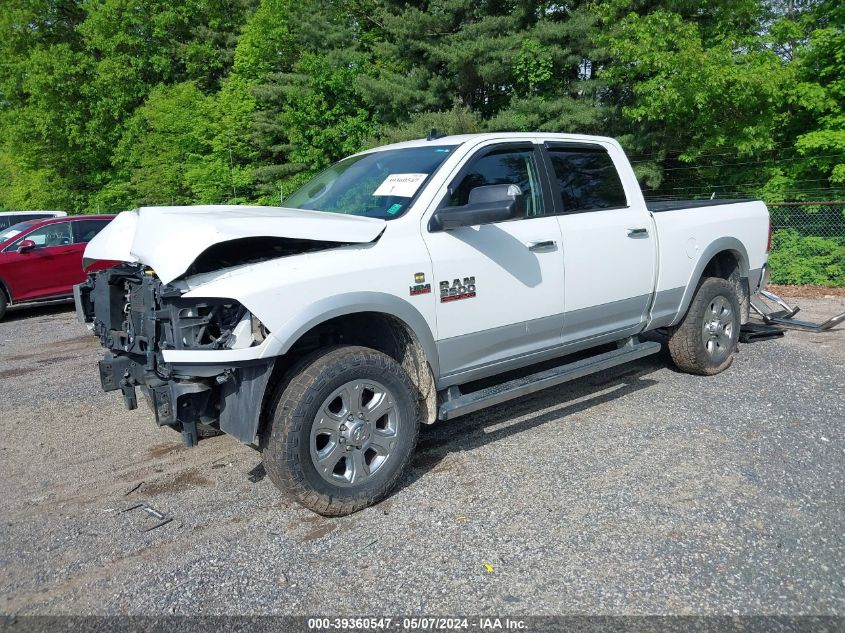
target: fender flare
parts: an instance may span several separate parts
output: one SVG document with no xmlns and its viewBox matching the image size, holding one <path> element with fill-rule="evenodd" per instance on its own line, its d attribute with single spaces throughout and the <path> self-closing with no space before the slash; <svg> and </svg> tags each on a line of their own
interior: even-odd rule
<svg viewBox="0 0 845 633">
<path fill-rule="evenodd" d="M 688 281 L 677 315 L 670 325 L 676 325 L 686 314 L 704 270 L 715 255 L 726 251 L 731 252 L 737 259 L 740 269 L 741 276 L 747 278 L 749 274 L 749 260 L 746 248 L 741 241 L 734 237 L 725 236 L 716 239 L 703 250 Z"/>
<path fill-rule="evenodd" d="M 416 337 L 422 347 L 428 362 L 435 377 L 439 375 L 439 359 L 433 334 L 425 318 L 414 306 L 400 298 L 386 293 L 361 291 L 341 294 L 323 298 L 307 306 L 296 313 L 279 328 L 272 331 L 267 348 L 262 355 L 263 358 L 283 355 L 308 331 L 324 322 L 337 317 L 366 312 L 374 312 L 389 315 L 403 322 Z"/>
</svg>

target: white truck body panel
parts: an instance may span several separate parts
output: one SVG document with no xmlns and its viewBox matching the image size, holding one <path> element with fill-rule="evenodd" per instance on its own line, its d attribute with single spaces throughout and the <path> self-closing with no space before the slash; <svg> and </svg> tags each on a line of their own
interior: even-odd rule
<svg viewBox="0 0 845 633">
<path fill-rule="evenodd" d="M 656 262 L 655 238 L 650 215 L 641 207 L 570 215 L 559 218 L 565 249 L 566 284 L 565 289 L 567 322 L 565 326 L 565 337 L 568 342 L 613 330 L 622 330 L 641 323 L 646 312 L 654 285 Z M 632 239 L 627 236 L 628 230 L 645 227 L 649 233 L 642 238 Z M 607 257 L 608 252 L 612 252 L 614 257 Z"/>
<path fill-rule="evenodd" d="M 200 254 L 215 244 L 250 237 L 274 237 L 345 243 L 371 242 L 383 231 L 386 221 L 378 219 L 284 208 L 228 205 L 190 207 L 146 207 L 121 213 L 96 237 L 87 246 L 84 253 L 84 261 L 105 260 L 140 262 L 154 269 L 165 284 L 183 275 Z"/>
<path fill-rule="evenodd" d="M 419 327 L 428 329 L 427 337 L 433 341 L 436 334 L 436 318 L 432 294 L 409 297 L 409 288 L 414 285 L 415 274 L 422 273 L 431 280 L 431 260 L 413 225 L 393 221 L 388 223 L 381 238 L 375 242 L 266 261 L 225 272 L 216 276 L 212 273 L 202 275 L 203 283 L 195 287 L 193 278 L 187 278 L 185 298 L 234 297 L 266 325 L 271 333 L 264 345 L 238 350 L 243 357 L 264 358 L 282 354 L 311 326 L 329 318 L 348 312 L 382 310 L 406 320 L 414 313 Z M 166 350 L 165 357 L 166 362 L 207 362 L 221 352 L 209 351 Z M 398 315 L 395 307 L 406 304 L 406 310 Z M 269 288 L 266 279 L 280 280 Z M 376 272 L 372 267 L 374 261 L 381 262 Z"/>
<path fill-rule="evenodd" d="M 702 269 L 713 255 L 722 250 L 729 250 L 735 253 L 745 276 L 754 271 L 760 271 L 767 260 L 767 233 L 765 224 L 768 212 L 764 204 L 758 200 L 739 203 L 654 213 L 659 241 L 659 264 L 656 291 L 658 297 L 685 297 L 693 290 Z M 673 319 L 665 325 L 675 324 L 684 314 L 678 313 L 679 304 L 669 304 L 663 309 L 673 312 Z"/>
</svg>

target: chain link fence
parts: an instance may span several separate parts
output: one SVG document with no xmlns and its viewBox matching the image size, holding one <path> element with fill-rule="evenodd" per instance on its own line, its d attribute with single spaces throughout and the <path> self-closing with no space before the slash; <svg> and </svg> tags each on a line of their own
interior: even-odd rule
<svg viewBox="0 0 845 633">
<path fill-rule="evenodd" d="M 845 287 L 845 201 L 826 201 L 822 202 L 792 202 L 768 204 L 773 230 L 772 250 L 769 258 L 772 283 L 788 284 L 834 286 Z"/>
</svg>

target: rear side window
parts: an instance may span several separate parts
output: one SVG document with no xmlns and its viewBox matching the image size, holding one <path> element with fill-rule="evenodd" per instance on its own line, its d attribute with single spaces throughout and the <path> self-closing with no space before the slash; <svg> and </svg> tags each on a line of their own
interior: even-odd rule
<svg viewBox="0 0 845 633">
<path fill-rule="evenodd" d="M 108 224 L 110 220 L 100 219 L 94 219 L 90 220 L 81 220 L 72 222 L 71 224 L 73 231 L 74 243 L 84 243 L 88 242 L 92 239 Z"/>
<path fill-rule="evenodd" d="M 602 148 L 557 148 L 551 147 L 548 151 L 554 173 L 554 178 L 560 197 L 564 213 L 571 213 L 627 207 L 627 202 L 620 178 L 608 153 Z"/>
</svg>

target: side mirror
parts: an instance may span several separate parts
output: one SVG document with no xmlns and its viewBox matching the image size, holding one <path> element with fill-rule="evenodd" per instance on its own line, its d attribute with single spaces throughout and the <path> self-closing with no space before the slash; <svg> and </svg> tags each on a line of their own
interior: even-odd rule
<svg viewBox="0 0 845 633">
<path fill-rule="evenodd" d="M 23 240 L 19 245 L 17 251 L 20 255 L 31 251 L 36 248 L 36 243 L 31 240 Z"/>
<path fill-rule="evenodd" d="M 467 204 L 462 206 L 439 209 L 432 218 L 431 230 L 449 230 L 467 226 L 472 226 L 499 222 L 517 218 L 522 216 L 522 210 L 519 198 L 522 194 L 520 187 L 513 184 L 478 186 L 470 191 Z"/>
</svg>

